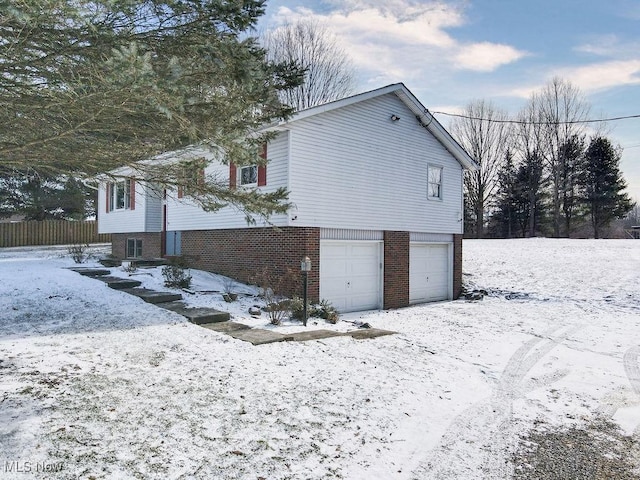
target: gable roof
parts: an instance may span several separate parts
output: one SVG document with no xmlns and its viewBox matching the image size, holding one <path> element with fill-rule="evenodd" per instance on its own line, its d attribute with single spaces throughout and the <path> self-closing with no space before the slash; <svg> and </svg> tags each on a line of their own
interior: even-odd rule
<svg viewBox="0 0 640 480">
<path fill-rule="evenodd" d="M 351 105 L 360 102 L 392 93 L 396 95 L 416 116 L 417 120 L 422 124 L 465 169 L 474 171 L 479 169 L 479 165 L 474 161 L 462 147 L 409 90 L 403 83 L 396 83 L 377 89 L 348 97 L 325 104 L 299 111 L 287 120 L 271 126 L 266 129 L 275 129 L 296 121 Z"/>
</svg>

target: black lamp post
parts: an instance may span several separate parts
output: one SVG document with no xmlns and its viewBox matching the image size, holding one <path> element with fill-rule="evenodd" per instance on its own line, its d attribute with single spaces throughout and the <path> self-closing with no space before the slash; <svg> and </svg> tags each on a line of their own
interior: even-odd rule
<svg viewBox="0 0 640 480">
<path fill-rule="evenodd" d="M 308 272 L 311 271 L 311 261 L 309 257 L 305 256 L 301 262 L 301 270 L 303 274 L 303 323 L 306 328 L 307 324 L 308 312 L 307 309 L 308 287 Z"/>
</svg>

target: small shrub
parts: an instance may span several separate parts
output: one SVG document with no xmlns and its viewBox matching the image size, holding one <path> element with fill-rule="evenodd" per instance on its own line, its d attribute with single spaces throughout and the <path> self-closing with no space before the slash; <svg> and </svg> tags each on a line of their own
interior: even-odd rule
<svg viewBox="0 0 640 480">
<path fill-rule="evenodd" d="M 189 274 L 186 260 L 182 257 L 174 257 L 169 265 L 164 266 L 162 270 L 162 274 L 165 280 L 165 286 L 175 288 L 190 288 L 192 278 Z"/>
<path fill-rule="evenodd" d="M 307 304 L 307 309 L 308 317 L 316 317 L 324 319 L 333 324 L 337 323 L 339 319 L 339 313 L 327 300 L 323 300 L 317 304 Z M 290 301 L 291 318 L 299 320 L 304 320 L 304 301 L 301 297 L 294 296 Z"/>
<path fill-rule="evenodd" d="M 71 256 L 75 263 L 79 264 L 81 263 L 85 263 L 89 256 L 86 252 L 86 249 L 90 246 L 87 244 L 76 244 L 68 246 L 68 252 Z"/>
<path fill-rule="evenodd" d="M 131 274 L 136 272 L 138 268 L 136 263 L 134 262 L 123 262 L 122 267 L 122 269 L 126 272 Z"/>
<path fill-rule="evenodd" d="M 290 305 L 291 317 L 293 319 L 299 320 L 303 320 L 304 314 L 304 300 L 298 296 L 294 296 L 290 301 Z M 308 303 L 307 306 L 307 311 L 309 316 L 313 316 L 312 313 L 314 311 L 312 305 Z"/>
<path fill-rule="evenodd" d="M 335 324 L 339 321 L 339 313 L 336 308 L 331 305 L 331 303 L 326 300 L 321 300 L 321 302 L 314 306 L 314 316 L 317 316 L 326 320 L 330 323 Z"/>
<path fill-rule="evenodd" d="M 234 279 L 228 277 L 224 277 L 222 281 L 223 285 L 223 289 L 224 293 L 229 294 L 233 293 L 233 292 L 236 282 Z"/>
<path fill-rule="evenodd" d="M 282 292 L 290 280 L 287 275 L 278 275 L 271 269 L 266 268 L 251 278 L 252 282 L 256 284 L 261 290 L 261 294 L 267 306 L 265 310 L 271 324 L 276 325 L 280 325 L 282 321 L 289 315 L 290 309 L 290 301 L 286 301 Z"/>
</svg>

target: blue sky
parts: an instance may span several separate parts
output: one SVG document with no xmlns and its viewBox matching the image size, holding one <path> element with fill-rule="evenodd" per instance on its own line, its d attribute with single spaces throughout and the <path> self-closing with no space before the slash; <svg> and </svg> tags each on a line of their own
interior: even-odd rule
<svg viewBox="0 0 640 480">
<path fill-rule="evenodd" d="M 531 94 L 555 76 L 568 80 L 581 89 L 592 106 L 591 118 L 598 118 L 640 114 L 640 0 L 611 0 L 607 2 L 587 0 L 453 0 L 437 2 L 426 0 L 302 0 L 298 1 L 270 0 L 259 28 L 264 29 L 301 17 L 315 18 L 324 23 L 338 38 L 353 61 L 358 73 L 357 93 L 401 81 L 432 111 L 458 112 L 473 99 L 488 99 L 515 116 Z M 631 196 L 640 202 L 640 118 L 608 123 L 609 137 L 624 148 L 621 167 L 628 183 Z M 450 119 L 439 114 L 438 119 L 446 126 Z"/>
</svg>

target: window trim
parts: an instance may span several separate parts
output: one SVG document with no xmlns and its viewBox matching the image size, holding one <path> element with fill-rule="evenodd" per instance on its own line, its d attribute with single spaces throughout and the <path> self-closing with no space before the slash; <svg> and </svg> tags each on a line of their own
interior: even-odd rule
<svg viewBox="0 0 640 480">
<path fill-rule="evenodd" d="M 107 199 L 108 204 L 107 207 L 108 212 L 128 210 L 132 210 L 132 196 L 131 194 L 133 178 L 122 178 L 124 179 L 108 182 L 106 187 L 108 192 Z M 122 202 L 118 202 L 120 194 L 122 194 Z"/>
<path fill-rule="evenodd" d="M 435 164 L 428 164 L 427 173 L 427 196 L 428 200 L 435 201 L 443 201 L 443 176 L 444 170 L 443 166 Z M 431 182 L 431 171 L 439 170 L 439 182 Z M 432 195 L 431 193 L 432 191 L 431 186 L 436 184 L 438 187 L 438 195 Z"/>
<path fill-rule="evenodd" d="M 138 259 L 142 257 L 142 239 L 138 238 L 127 238 L 126 243 L 126 258 Z M 133 242 L 133 255 L 130 255 L 130 243 Z"/>
</svg>

